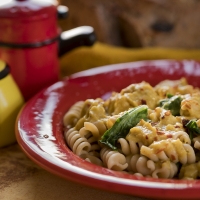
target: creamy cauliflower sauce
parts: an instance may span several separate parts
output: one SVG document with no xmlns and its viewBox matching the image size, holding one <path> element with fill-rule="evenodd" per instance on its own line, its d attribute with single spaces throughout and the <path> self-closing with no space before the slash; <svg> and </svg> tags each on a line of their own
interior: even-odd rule
<svg viewBox="0 0 200 200">
<path fill-rule="evenodd" d="M 67 144 L 74 153 L 89 162 L 108 168 L 112 170 L 121 171 L 139 176 L 158 178 L 193 179 L 198 179 L 200 176 L 200 89 L 188 84 L 184 77 L 179 80 L 165 80 L 161 82 L 154 87 L 146 82 L 132 84 L 118 92 L 113 92 L 111 96 L 106 100 L 99 98 L 76 102 L 68 111 L 63 118 L 65 129 L 64 135 Z"/>
</svg>

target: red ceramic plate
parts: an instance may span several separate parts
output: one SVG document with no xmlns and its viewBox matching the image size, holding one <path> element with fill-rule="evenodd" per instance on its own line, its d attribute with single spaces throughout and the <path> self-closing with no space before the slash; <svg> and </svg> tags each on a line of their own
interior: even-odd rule
<svg viewBox="0 0 200 200">
<path fill-rule="evenodd" d="M 144 80 L 154 85 L 165 79 L 178 79 L 182 77 L 186 77 L 189 83 L 195 86 L 200 86 L 200 63 L 189 60 L 179 61 L 165 60 L 159 61 L 150 61 L 127 63 L 101 67 L 77 73 L 53 85 L 42 91 L 28 101 L 19 114 L 16 126 L 16 134 L 18 142 L 26 154 L 39 165 L 45 169 L 55 174 L 70 180 L 83 184 L 101 189 L 142 197 L 150 198 L 171 199 L 200 199 L 200 180 L 173 180 L 146 178 L 139 178 L 132 175 L 114 171 L 101 167 L 95 165 L 83 160 L 72 153 L 70 149 L 66 146 L 63 136 L 62 118 L 65 113 L 73 103 L 79 100 L 84 100 L 88 98 L 92 98 L 101 97 L 105 98 L 112 91 L 118 91 L 132 83 L 140 82 Z"/>
</svg>

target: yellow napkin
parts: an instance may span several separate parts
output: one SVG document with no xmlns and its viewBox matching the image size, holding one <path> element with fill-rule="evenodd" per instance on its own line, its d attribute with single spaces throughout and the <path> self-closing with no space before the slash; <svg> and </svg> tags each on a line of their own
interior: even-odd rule
<svg viewBox="0 0 200 200">
<path fill-rule="evenodd" d="M 200 60 L 200 49 L 179 49 L 161 48 L 157 47 L 141 48 L 125 48 L 113 46 L 97 42 L 91 47 L 80 47 L 71 51 L 67 53 L 62 57 L 60 58 L 61 76 L 65 76 L 84 70 L 96 67 L 112 64 L 128 62 L 146 60 L 170 59 L 181 60 L 185 59 L 189 59 Z"/>
</svg>

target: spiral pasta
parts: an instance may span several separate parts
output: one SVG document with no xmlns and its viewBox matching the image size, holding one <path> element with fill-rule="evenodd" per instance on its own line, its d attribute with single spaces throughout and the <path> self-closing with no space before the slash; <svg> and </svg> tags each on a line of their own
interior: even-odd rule
<svg viewBox="0 0 200 200">
<path fill-rule="evenodd" d="M 194 149 L 188 144 L 184 144 L 178 139 L 166 139 L 168 140 L 164 140 L 157 142 L 152 143 L 149 147 L 143 146 L 141 148 L 141 154 L 146 156 L 154 161 L 158 161 L 160 160 L 164 161 L 169 160 L 172 162 L 176 163 L 179 162 L 183 164 L 192 163 L 194 163 L 196 160 Z"/>
<path fill-rule="evenodd" d="M 103 163 L 101 159 L 100 159 L 96 156 L 89 153 L 87 154 L 82 154 L 80 157 L 89 162 L 95 164 L 99 166 L 103 166 Z"/>
<path fill-rule="evenodd" d="M 90 151 L 91 147 L 90 143 L 89 143 L 85 137 L 81 137 L 81 136 L 78 131 L 73 128 L 72 128 L 67 131 L 65 131 L 64 135 L 67 142 L 67 143 L 72 150 L 75 154 L 80 155 L 84 154 Z"/>
<path fill-rule="evenodd" d="M 126 159 L 124 155 L 118 152 L 114 151 L 111 150 L 105 147 L 103 148 L 102 148 L 100 152 L 100 156 L 104 164 L 107 168 L 119 171 L 121 171 L 127 168 L 128 166 L 127 162 L 126 164 Z"/>
<path fill-rule="evenodd" d="M 164 178 L 195 179 L 200 178 L 200 90 L 188 84 L 186 78 L 182 78 L 178 80 L 165 80 L 153 87 L 148 83 L 144 81 L 140 83 L 134 83 L 124 88 L 119 92 L 113 91 L 111 95 L 108 99 L 104 100 L 100 98 L 94 99 L 88 99 L 75 103 L 66 113 L 63 118 L 64 130 L 64 137 L 67 145 L 73 152 L 83 159 L 93 164 L 107 168 L 110 170 L 121 171 L 139 176 L 158 178 Z"/>
<path fill-rule="evenodd" d="M 173 178 L 176 174 L 178 170 L 178 168 L 176 164 L 168 160 L 163 162 L 155 162 L 145 156 L 138 154 L 134 154 L 136 155 L 131 155 L 127 157 L 126 157 L 128 165 L 128 171 L 132 172 L 135 174 L 140 174 L 144 176 L 149 176 L 155 178 Z"/>
<path fill-rule="evenodd" d="M 152 173 L 152 177 L 155 178 L 173 178 L 176 174 L 178 170 L 178 166 L 174 163 L 169 161 L 168 159 L 167 161 L 160 163 L 160 167 L 159 167 L 153 171 L 155 172 Z"/>
<path fill-rule="evenodd" d="M 80 102 L 77 102 L 70 108 L 68 112 L 64 115 L 63 122 L 66 127 L 66 125 L 70 126 L 74 126 L 79 118 L 81 117 L 81 112 L 84 105 L 84 102 L 82 101 L 78 101 Z"/>
<path fill-rule="evenodd" d="M 129 141 L 123 138 L 120 138 L 118 141 L 119 145 L 120 143 L 120 148 L 121 152 L 125 155 L 134 154 L 132 155 L 138 154 L 140 150 L 139 151 L 139 147 L 137 143 L 131 140 Z"/>
<path fill-rule="evenodd" d="M 136 155 L 130 155 L 126 157 L 126 158 L 128 165 L 128 171 L 135 173 L 138 173 L 144 175 L 144 176 L 151 175 L 152 173 L 155 169 L 155 165 L 154 161 L 151 160 L 146 157 L 139 154 L 134 154 Z"/>
</svg>

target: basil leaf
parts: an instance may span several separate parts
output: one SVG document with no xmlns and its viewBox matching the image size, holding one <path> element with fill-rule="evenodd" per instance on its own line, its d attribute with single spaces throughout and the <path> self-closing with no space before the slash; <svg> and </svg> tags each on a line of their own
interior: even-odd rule
<svg viewBox="0 0 200 200">
<path fill-rule="evenodd" d="M 190 120 L 185 126 L 190 137 L 190 139 L 194 138 L 195 136 L 200 135 L 200 129 L 197 125 L 196 121 L 194 120 Z"/>
<path fill-rule="evenodd" d="M 177 116 L 181 115 L 180 114 L 180 111 L 182 98 L 180 96 L 174 95 L 176 96 L 173 96 L 169 98 L 163 100 L 159 102 L 159 106 L 167 110 L 170 110 L 172 114 L 172 115 Z"/>
<path fill-rule="evenodd" d="M 117 149 L 116 144 L 118 139 L 121 138 L 125 138 L 128 133 L 129 133 L 130 129 L 138 124 L 141 119 L 147 120 L 148 111 L 148 107 L 146 105 L 143 105 L 133 108 L 127 112 L 119 118 L 118 118 L 114 124 L 111 128 L 107 130 L 101 138 L 100 142 L 115 150 Z"/>
</svg>

